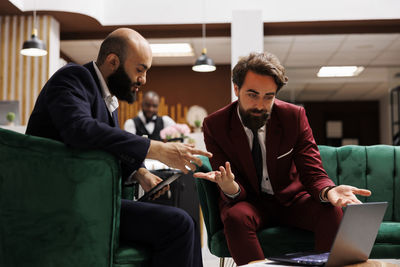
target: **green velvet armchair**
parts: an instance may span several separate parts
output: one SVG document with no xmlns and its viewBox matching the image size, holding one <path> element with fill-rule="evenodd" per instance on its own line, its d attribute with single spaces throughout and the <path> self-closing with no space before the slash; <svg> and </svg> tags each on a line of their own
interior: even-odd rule
<svg viewBox="0 0 400 267">
<path fill-rule="evenodd" d="M 139 246 L 119 247 L 119 222 L 121 191 L 121 182 L 119 162 L 111 155 L 104 152 L 72 149 L 57 141 L 25 135 L 0 128 L 0 266 L 9 267 L 27 266 L 34 267 L 56 266 L 61 267 L 80 266 L 137 267 L 146 266 L 151 255 L 147 249 Z"/>
<path fill-rule="evenodd" d="M 345 146 L 337 148 L 326 146 L 319 146 L 323 165 L 329 176 L 336 184 L 345 184 L 368 189 L 372 191 L 372 195 L 368 197 L 360 197 L 361 202 L 387 201 L 389 204 L 372 250 L 370 258 L 400 258 L 400 147 L 381 145 L 374 146 Z M 218 207 L 218 189 L 214 183 L 201 179 L 196 179 L 198 193 L 207 231 L 208 245 L 210 252 L 221 259 L 221 265 L 223 265 L 223 259 L 230 256 L 223 231 L 223 225 L 220 219 Z M 257 232 L 258 237 L 266 257 L 287 253 L 299 251 L 312 250 L 314 246 L 313 236 L 312 232 L 288 227 L 270 227 Z M 196 171 L 207 172 L 212 169 L 207 157 L 202 157 L 203 165 Z"/>
</svg>

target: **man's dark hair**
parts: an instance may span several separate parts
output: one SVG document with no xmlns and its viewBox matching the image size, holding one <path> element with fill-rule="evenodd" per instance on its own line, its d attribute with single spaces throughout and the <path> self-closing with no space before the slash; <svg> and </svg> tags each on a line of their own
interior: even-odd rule
<svg viewBox="0 0 400 267">
<path fill-rule="evenodd" d="M 277 86 L 277 92 L 287 83 L 288 79 L 285 75 L 285 68 L 281 64 L 279 60 L 276 56 L 268 52 L 263 53 L 251 53 L 249 56 L 243 57 L 240 59 L 233 69 L 232 74 L 232 80 L 235 85 L 240 89 L 242 86 L 246 75 L 249 70 L 257 74 L 261 75 L 265 75 L 273 77 Z"/>
<path fill-rule="evenodd" d="M 106 37 L 106 38 L 101 44 L 96 63 L 99 65 L 103 64 L 107 56 L 112 53 L 116 54 L 119 58 L 119 59 L 122 64 L 125 62 L 127 50 L 127 43 L 128 39 L 126 37 L 118 36 L 110 36 L 110 35 Z"/>
</svg>

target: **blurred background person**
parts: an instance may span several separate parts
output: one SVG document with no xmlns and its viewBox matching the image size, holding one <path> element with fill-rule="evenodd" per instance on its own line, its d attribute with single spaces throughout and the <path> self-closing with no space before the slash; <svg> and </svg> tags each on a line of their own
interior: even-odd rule
<svg viewBox="0 0 400 267">
<path fill-rule="evenodd" d="M 156 92 L 152 91 L 147 91 L 144 95 L 142 103 L 142 109 L 136 117 L 127 120 L 124 125 L 124 129 L 129 132 L 141 136 L 146 136 L 153 140 L 162 140 L 160 136 L 160 131 L 167 127 L 175 124 L 174 120 L 168 116 L 158 116 L 158 109 L 160 100 L 159 96 Z"/>
</svg>

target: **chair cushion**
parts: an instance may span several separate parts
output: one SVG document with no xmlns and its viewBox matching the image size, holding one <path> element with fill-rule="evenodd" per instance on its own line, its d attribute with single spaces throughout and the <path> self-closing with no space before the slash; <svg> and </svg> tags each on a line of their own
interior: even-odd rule
<svg viewBox="0 0 400 267">
<path fill-rule="evenodd" d="M 387 244 L 396 244 L 400 245 L 400 223 L 398 222 L 382 222 L 381 226 L 380 226 L 376 240 L 376 243 Z"/>
<path fill-rule="evenodd" d="M 228 249 L 227 244 L 223 230 L 219 230 L 221 231 L 217 231 L 214 235 L 212 235 L 208 245 L 212 254 L 217 256 L 220 257 L 231 257 Z"/>
<path fill-rule="evenodd" d="M 114 255 L 114 262 L 113 267 L 142 267 L 149 266 L 150 262 L 150 254 L 149 250 L 142 246 L 135 245 L 133 249 L 133 247 L 122 246 L 118 249 Z"/>
<path fill-rule="evenodd" d="M 259 239 L 265 255 L 266 257 L 273 256 L 285 253 L 295 252 L 302 251 L 309 251 L 314 249 L 314 235 L 312 232 L 290 227 L 278 226 L 264 229 L 257 233 L 258 239 Z"/>
<path fill-rule="evenodd" d="M 257 235 L 266 257 L 270 256 L 274 256 L 279 254 L 300 251 L 306 251 L 313 250 L 314 246 L 314 240 L 313 233 L 290 227 L 280 227 L 273 227 L 264 229 L 258 232 Z M 230 255 L 224 234 L 222 229 L 212 236 L 211 243 L 209 244 L 210 250 L 213 254 L 219 257 L 230 257 Z"/>
</svg>

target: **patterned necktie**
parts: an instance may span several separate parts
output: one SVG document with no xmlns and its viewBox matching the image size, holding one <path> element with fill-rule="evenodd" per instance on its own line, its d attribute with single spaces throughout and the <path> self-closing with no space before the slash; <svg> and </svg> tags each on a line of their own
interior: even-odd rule
<svg viewBox="0 0 400 267">
<path fill-rule="evenodd" d="M 262 155 L 261 148 L 259 143 L 258 132 L 257 130 L 252 130 L 253 134 L 253 138 L 252 153 L 253 161 L 255 165 L 257 175 L 259 184 L 261 185 L 262 176 L 263 168 Z"/>
</svg>

